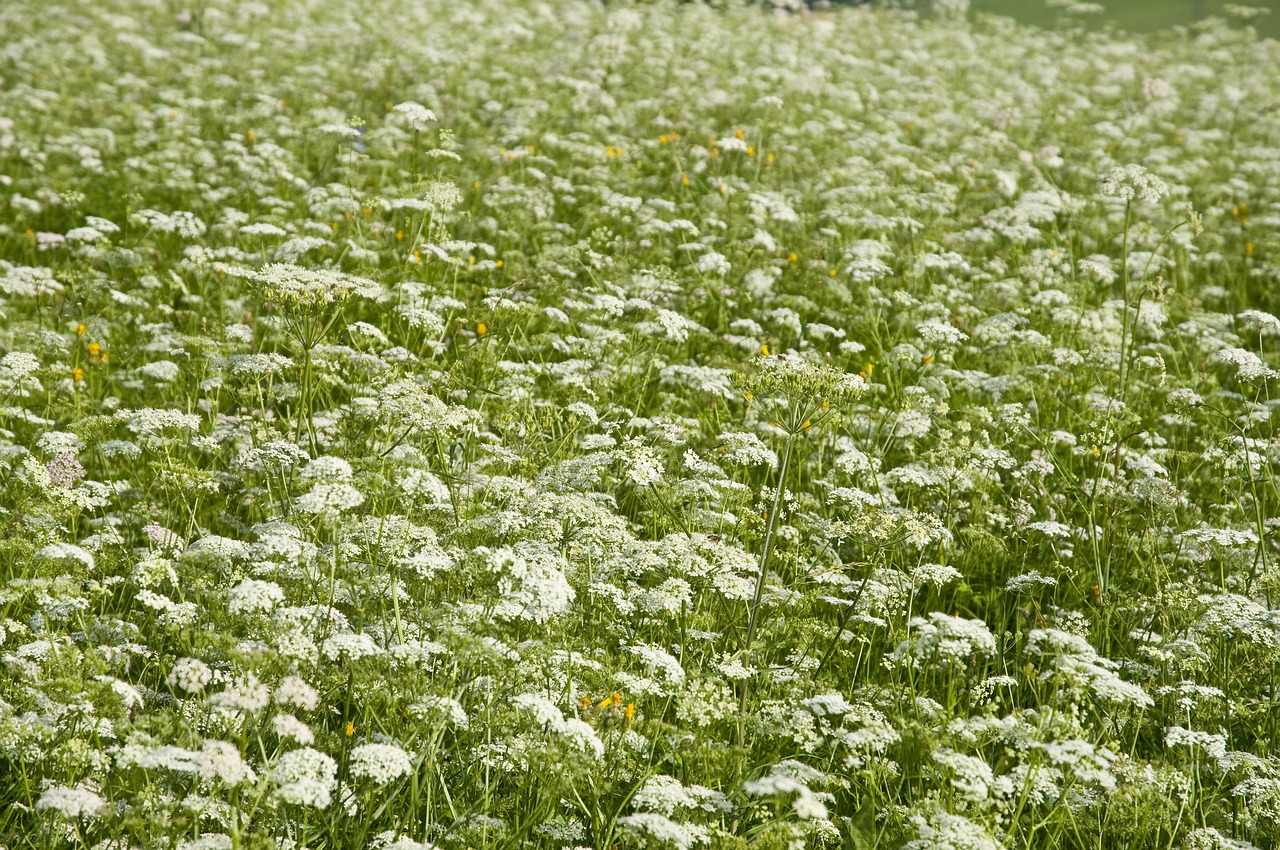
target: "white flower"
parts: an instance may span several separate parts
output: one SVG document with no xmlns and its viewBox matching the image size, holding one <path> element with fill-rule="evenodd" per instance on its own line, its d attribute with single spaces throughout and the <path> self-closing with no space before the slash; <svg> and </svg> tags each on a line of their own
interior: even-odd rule
<svg viewBox="0 0 1280 850">
<path fill-rule="evenodd" d="M 34 559 L 68 563 L 78 563 L 82 565 L 88 570 L 92 571 L 95 566 L 95 559 L 92 553 L 78 546 L 67 543 L 54 543 L 40 549 L 34 555 Z"/>
<path fill-rule="evenodd" d="M 941 748 L 934 751 L 932 755 L 934 761 L 945 768 L 951 775 L 951 784 L 964 797 L 972 801 L 979 802 L 989 797 L 994 778 L 993 771 L 988 763 L 983 759 L 966 755 L 947 748 Z"/>
<path fill-rule="evenodd" d="M 384 785 L 413 772 L 413 762 L 409 754 L 396 745 L 374 743 L 355 747 L 350 754 L 349 770 L 352 776 L 358 779 L 367 779 L 378 785 Z"/>
<path fill-rule="evenodd" d="M 350 484 L 342 482 L 333 484 L 325 483 L 318 483 L 307 493 L 294 499 L 294 508 L 301 513 L 316 515 L 334 516 L 358 507 L 364 503 L 365 497 L 362 492 Z"/>
<path fill-rule="evenodd" d="M 230 712 L 243 712 L 252 714 L 266 707 L 270 698 L 270 692 L 267 686 L 260 682 L 256 675 L 251 672 L 235 677 L 227 689 L 216 694 L 209 698 L 209 703 Z"/>
<path fill-rule="evenodd" d="M 228 270 L 238 276 L 250 278 L 258 284 L 266 300 L 278 302 L 287 309 L 300 310 L 314 310 L 341 303 L 352 297 L 377 298 L 381 293 L 381 287 L 375 282 L 328 268 L 313 270 L 286 263 L 273 263 L 253 272 L 242 270 Z M 341 128 L 345 131 L 350 130 L 354 136 L 354 128 Z"/>
<path fill-rule="evenodd" d="M 1221 733 L 1215 734 L 1175 726 L 1166 729 L 1165 746 L 1170 748 L 1184 746 L 1194 750 L 1199 749 L 1212 758 L 1217 759 L 1225 758 L 1227 751 L 1227 736 Z"/>
<path fill-rule="evenodd" d="M 201 424 L 201 417 L 196 414 L 187 414 L 177 410 L 149 408 L 135 410 L 121 410 L 114 415 L 117 419 L 126 422 L 129 429 L 134 432 L 151 435 L 167 430 L 198 432 Z"/>
<path fill-rule="evenodd" d="M 893 658 L 917 666 L 937 664 L 943 666 L 962 666 L 968 663 L 971 655 L 985 656 L 995 652 L 995 638 L 982 620 L 954 617 L 938 611 L 929 615 L 929 619 L 913 618 L 909 624 L 914 634 L 912 638 L 899 644 L 893 653 Z"/>
<path fill-rule="evenodd" d="M 299 471 L 299 478 L 308 481 L 316 481 L 330 484 L 351 481 L 353 474 L 353 468 L 347 460 L 338 457 L 325 455 L 311 460 Z"/>
<path fill-rule="evenodd" d="M 985 828 L 963 816 L 937 811 L 926 818 L 922 816 L 915 816 L 910 819 L 915 822 L 919 838 L 904 845 L 902 850 L 1001 850 L 1001 846 Z"/>
<path fill-rule="evenodd" d="M 379 647 L 370 635 L 362 633 L 341 633 L 332 636 L 325 640 L 321 646 L 321 651 L 324 656 L 331 661 L 335 661 L 344 656 L 353 662 L 370 657 L 379 657 L 384 654 L 383 648 Z"/>
<path fill-rule="evenodd" d="M 622 461 L 626 469 L 627 478 L 637 486 L 642 487 L 657 483 L 662 479 L 664 472 L 663 465 L 654 450 L 642 442 L 640 438 L 633 438 L 617 450 L 616 454 Z"/>
<path fill-rule="evenodd" d="M 697 800 L 684 786 L 679 780 L 667 775 L 659 774 L 649 778 L 632 798 L 632 805 L 639 810 L 659 813 L 668 817 L 673 816 L 678 809 L 691 807 L 697 805 Z"/>
<path fill-rule="evenodd" d="M 472 554 L 483 560 L 489 570 L 498 576 L 497 589 L 501 597 L 494 610 L 495 616 L 505 620 L 526 620 L 541 624 L 567 612 L 576 596 L 576 592 L 565 576 L 569 564 L 562 555 L 551 547 L 530 543 L 523 543 L 514 548 L 504 547 L 494 550 L 479 546 Z"/>
<path fill-rule="evenodd" d="M 332 793 L 336 786 L 337 764 L 330 756 L 309 747 L 283 754 L 270 769 L 271 779 L 278 785 L 277 794 L 285 803 L 325 809 L 332 800 Z"/>
<path fill-rule="evenodd" d="M 313 731 L 303 722 L 291 714 L 280 714 L 273 718 L 272 727 L 278 737 L 288 739 L 305 746 L 309 746 L 314 743 L 315 737 Z"/>
<path fill-rule="evenodd" d="M 197 693 L 201 691 L 209 684 L 213 677 L 213 671 L 203 662 L 194 658 L 184 657 L 176 661 L 166 681 L 171 686 L 190 693 Z"/>
<path fill-rule="evenodd" d="M 44 791 L 36 803 L 37 810 L 46 811 L 53 811 L 67 818 L 95 817 L 106 805 L 106 801 L 96 793 L 84 789 L 55 786 Z"/>
<path fill-rule="evenodd" d="M 721 446 L 726 458 L 729 462 L 745 466 L 767 465 L 771 468 L 776 468 L 778 461 L 777 455 L 764 444 L 756 435 L 746 432 L 728 432 L 720 435 Z"/>
<path fill-rule="evenodd" d="M 180 374 L 180 368 L 177 363 L 167 360 L 152 361 L 138 368 L 138 372 L 160 383 L 169 383 L 175 380 Z"/>
<path fill-rule="evenodd" d="M 246 782 L 255 782 L 257 778 L 256 773 L 243 759 L 239 750 L 235 745 L 225 741 L 207 739 L 202 742 L 201 754 L 203 757 L 199 772 L 200 776 L 207 781 L 218 779 L 230 787 Z"/>
<path fill-rule="evenodd" d="M 312 710 L 319 705 L 319 693 L 304 680 L 297 676 L 288 676 L 277 686 L 273 693 L 272 698 L 278 705 L 287 706 L 306 711 Z"/>
<path fill-rule="evenodd" d="M 597 759 L 604 754 L 604 746 L 593 728 L 584 721 L 577 718 L 565 718 L 562 711 L 552 702 L 537 694 L 521 694 L 511 701 L 516 707 L 529 713 L 537 725 L 547 732 L 563 738 L 572 749 L 593 754 Z"/>
<path fill-rule="evenodd" d="M 410 101 L 397 104 L 393 107 L 392 111 L 402 123 L 415 130 L 421 130 L 426 129 L 427 125 L 437 120 L 434 112 L 418 103 Z"/>
<path fill-rule="evenodd" d="M 724 277 L 731 270 L 731 265 L 724 255 L 714 251 L 710 251 L 700 256 L 695 264 L 695 269 L 702 274 L 708 274 L 718 277 Z"/>
<path fill-rule="evenodd" d="M 274 609 L 284 598 L 283 590 L 273 582 L 251 579 L 246 579 L 228 592 L 228 608 L 231 614 L 236 615 L 267 613 Z"/>
<path fill-rule="evenodd" d="M 917 331 L 924 342 L 933 347 L 940 348 L 953 348 L 968 338 L 967 334 L 950 324 L 937 319 L 930 319 L 916 326 Z"/>
<path fill-rule="evenodd" d="M 1111 169 L 1101 177 L 1101 190 L 1105 194 L 1127 200 L 1137 198 L 1143 201 L 1154 203 L 1169 194 L 1169 188 L 1163 181 L 1142 166 L 1135 164 Z"/>
<path fill-rule="evenodd" d="M 1258 355 L 1245 349 L 1228 347 L 1217 351 L 1211 359 L 1215 362 L 1224 363 L 1236 366 L 1236 378 L 1243 382 L 1254 382 L 1276 377 L 1278 373 L 1266 365 Z"/>
<path fill-rule="evenodd" d="M 623 830 L 645 836 L 659 843 L 669 843 L 679 850 L 691 850 L 710 841 L 709 833 L 706 827 L 695 824 L 678 823 L 660 814 L 654 813 L 637 813 L 618 818 L 617 823 Z"/>
</svg>

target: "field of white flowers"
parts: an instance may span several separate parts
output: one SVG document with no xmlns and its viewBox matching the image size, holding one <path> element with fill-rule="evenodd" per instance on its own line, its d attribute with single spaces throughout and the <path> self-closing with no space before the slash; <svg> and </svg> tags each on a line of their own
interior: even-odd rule
<svg viewBox="0 0 1280 850">
<path fill-rule="evenodd" d="M 938 16 L 860 9 L 778 15 L 751 8 L 524 0 L 10 2 L 0 9 L 0 847 L 135 850 L 773 848 L 1242 850 L 1280 846 L 1280 410 L 1280 46 L 1249 29 L 1249 10 L 1160 36 L 1025 27 L 944 4 Z"/>
</svg>

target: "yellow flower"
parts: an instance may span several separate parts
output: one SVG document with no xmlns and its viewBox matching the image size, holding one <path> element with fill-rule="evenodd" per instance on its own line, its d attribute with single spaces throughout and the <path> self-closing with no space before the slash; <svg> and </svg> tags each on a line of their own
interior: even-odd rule
<svg viewBox="0 0 1280 850">
<path fill-rule="evenodd" d="M 76 332 L 78 336 L 83 336 L 87 330 L 87 325 L 83 323 L 79 323 L 77 327 Z"/>
<path fill-rule="evenodd" d="M 73 380 L 75 383 L 79 383 L 83 381 L 84 377 L 84 373 L 82 368 L 77 367 L 73 371 Z"/>
<path fill-rule="evenodd" d="M 487 325 L 483 322 L 478 322 L 476 329 L 477 335 L 481 337 L 485 336 L 487 332 Z"/>
<path fill-rule="evenodd" d="M 95 342 L 90 342 L 87 347 L 87 351 L 90 357 L 97 358 L 101 353 L 101 347 L 99 343 Z"/>
<path fill-rule="evenodd" d="M 768 345 L 764 344 L 761 348 L 761 354 L 765 356 L 769 355 Z"/>
<path fill-rule="evenodd" d="M 344 731 L 346 737 L 351 737 L 354 733 L 355 729 L 355 725 L 353 721 L 347 721 Z"/>
</svg>

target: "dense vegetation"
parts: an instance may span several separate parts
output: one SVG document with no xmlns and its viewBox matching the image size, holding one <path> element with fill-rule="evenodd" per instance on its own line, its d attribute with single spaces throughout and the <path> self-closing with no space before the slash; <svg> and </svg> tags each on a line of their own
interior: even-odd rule
<svg viewBox="0 0 1280 850">
<path fill-rule="evenodd" d="M 854 8 L 783 16 L 735 5 L 357 1 L 12 3 L 0 5 L 0 843 L 9 848 L 669 848 L 1270 848 L 1280 840 L 1280 633 L 1276 401 L 1280 342 L 1280 47 L 1249 29 L 1247 9 L 1163 37 L 1109 34 L 1029 28 L 939 2 L 934 17 Z"/>
</svg>

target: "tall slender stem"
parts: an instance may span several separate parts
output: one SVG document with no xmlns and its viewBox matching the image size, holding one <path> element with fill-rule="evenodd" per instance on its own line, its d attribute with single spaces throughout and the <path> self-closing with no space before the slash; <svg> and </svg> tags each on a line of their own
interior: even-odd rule
<svg viewBox="0 0 1280 850">
<path fill-rule="evenodd" d="M 771 550 L 773 535 L 786 478 L 794 435 L 788 431 L 783 458 L 779 471 L 773 502 L 768 519 L 764 544 L 762 549 L 755 592 L 749 616 L 747 632 L 744 649 L 744 655 L 749 657 L 751 650 L 756 628 L 758 610 L 761 602 L 767 561 Z"/>
<path fill-rule="evenodd" d="M 743 652 L 744 664 L 750 664 L 750 657 L 755 634 L 758 611 L 762 597 L 767 561 L 771 550 L 773 534 L 784 488 L 794 436 L 794 432 L 788 431 L 784 453 L 777 480 L 775 493 L 766 528 L 766 534 L 761 554 L 753 600 L 749 615 L 747 632 Z M 745 718 L 750 689 L 750 679 L 743 679 L 737 727 L 737 739 L 740 746 L 745 743 Z"/>
</svg>

